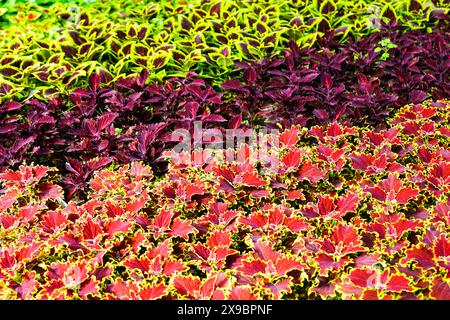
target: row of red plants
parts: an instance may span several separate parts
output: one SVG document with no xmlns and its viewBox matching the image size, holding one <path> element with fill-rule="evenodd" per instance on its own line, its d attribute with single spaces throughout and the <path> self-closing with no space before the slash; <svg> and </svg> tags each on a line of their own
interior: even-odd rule
<svg viewBox="0 0 450 320">
<path fill-rule="evenodd" d="M 272 58 L 250 64 L 239 64 L 244 82 L 234 79 L 223 82 L 224 91 L 217 91 L 193 74 L 184 79 L 172 79 L 163 84 L 146 84 L 148 73 L 144 71 L 135 78 L 119 80 L 109 85 L 104 84 L 110 80 L 106 74 L 92 74 L 88 88 L 79 88 L 70 93 L 69 100 L 62 96 L 45 102 L 33 98 L 21 103 L 13 101 L 0 105 L 0 170 L 15 168 L 24 160 L 38 164 L 56 167 L 65 176 L 64 186 L 69 200 L 75 193 L 82 197 L 82 192 L 93 171 L 114 161 L 124 164 L 141 160 L 151 164 L 156 175 L 165 170 L 166 164 L 161 157 L 162 152 L 172 147 L 169 134 L 178 128 L 192 130 L 194 121 L 202 121 L 203 126 L 219 129 L 282 125 L 285 129 L 294 124 L 309 125 L 331 122 L 337 119 L 354 124 L 366 124 L 377 127 L 385 127 L 385 119 L 393 110 L 407 103 L 419 103 L 430 95 L 436 99 L 447 97 L 450 91 L 450 83 L 447 75 L 450 64 L 448 22 L 444 19 L 430 34 L 417 31 L 400 32 L 394 23 L 383 27 L 381 31 L 362 39 L 343 44 L 335 41 L 331 32 L 318 41 L 318 47 L 300 49 L 293 44 L 282 58 Z M 97 157 L 105 157 L 104 162 L 92 161 Z"/>
<path fill-rule="evenodd" d="M 139 162 L 112 166 L 95 172 L 89 181 L 86 199 L 65 202 L 59 174 L 54 168 L 34 165 L 22 165 L 16 170 L 9 169 L 0 174 L 0 294 L 2 298 L 75 299 L 298 299 L 302 298 L 345 299 L 450 299 L 450 204 L 449 101 L 437 101 L 403 107 L 383 130 L 360 128 L 337 122 L 305 128 L 292 126 L 280 135 L 280 148 L 266 153 L 267 158 L 280 154 L 280 167 L 271 171 L 267 163 L 255 161 L 254 150 L 244 144 L 236 152 L 242 156 L 239 161 L 228 163 L 219 160 L 192 166 L 171 163 L 169 172 L 156 178 L 151 168 Z M 109 161 L 99 157 L 96 167 Z"/>
</svg>

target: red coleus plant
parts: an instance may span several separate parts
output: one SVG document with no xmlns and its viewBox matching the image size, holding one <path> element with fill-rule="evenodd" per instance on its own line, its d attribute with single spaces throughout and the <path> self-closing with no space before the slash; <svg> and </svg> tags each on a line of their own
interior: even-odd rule
<svg viewBox="0 0 450 320">
<path fill-rule="evenodd" d="M 87 180 L 83 187 L 87 195 L 84 200 L 78 197 L 66 202 L 62 199 L 59 177 L 51 167 L 27 165 L 0 174 L 0 297 L 12 299 L 343 299 L 449 299 L 450 216 L 448 168 L 450 161 L 448 150 L 450 106 L 448 100 L 407 106 L 388 122 L 391 127 L 381 130 L 354 127 L 337 122 L 308 129 L 293 127 L 281 133 L 279 149 L 266 152 L 269 158 L 279 154 L 279 167 L 268 170 L 267 162 L 253 160 L 251 146 L 241 146 L 236 152 L 246 151 L 246 156 L 226 163 L 218 157 L 211 163 L 188 166 L 173 161 L 166 174 L 156 177 L 150 167 L 139 162 L 123 165 L 112 163 L 106 168 L 94 163 L 84 169 L 81 163 L 71 161 L 70 170 Z"/>
<path fill-rule="evenodd" d="M 410 186 L 404 187 L 402 182 L 397 176 L 393 174 L 389 174 L 387 178 L 381 181 L 374 187 L 368 187 L 364 190 L 371 194 L 373 198 L 381 202 L 386 203 L 394 206 L 397 204 L 405 204 L 415 197 L 419 194 L 419 190 L 414 188 Z"/>
</svg>

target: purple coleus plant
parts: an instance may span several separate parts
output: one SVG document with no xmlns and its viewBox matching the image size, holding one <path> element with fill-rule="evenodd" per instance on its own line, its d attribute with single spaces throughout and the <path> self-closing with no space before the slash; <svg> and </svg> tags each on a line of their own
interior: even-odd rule
<svg viewBox="0 0 450 320">
<path fill-rule="evenodd" d="M 227 96 L 232 104 L 243 111 L 253 125 L 260 124 L 271 126 L 280 123 L 286 126 L 293 124 L 308 125 L 332 121 L 339 118 L 348 120 L 355 124 L 383 125 L 385 117 L 400 106 L 410 103 L 419 103 L 430 97 L 437 99 L 448 97 L 450 89 L 450 81 L 448 77 L 450 42 L 448 23 L 443 20 L 430 34 L 419 30 L 403 31 L 401 26 L 392 22 L 383 25 L 380 31 L 364 38 L 344 43 L 335 42 L 335 31 L 328 32 L 317 41 L 318 46 L 309 48 L 300 48 L 294 43 L 290 43 L 290 49 L 283 52 L 284 56 L 268 58 L 258 62 L 236 64 L 242 71 L 240 78 L 227 80 L 222 84 L 222 88 L 233 94 Z"/>
</svg>

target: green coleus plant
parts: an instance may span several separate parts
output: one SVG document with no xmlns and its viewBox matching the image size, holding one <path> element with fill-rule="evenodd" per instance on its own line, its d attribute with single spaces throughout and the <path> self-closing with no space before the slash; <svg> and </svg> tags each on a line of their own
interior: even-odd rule
<svg viewBox="0 0 450 320">
<path fill-rule="evenodd" d="M 90 74 L 101 69 L 109 73 L 112 79 L 137 74 L 144 68 L 151 69 L 149 80 L 160 81 L 171 76 L 183 76 L 191 70 L 217 84 L 226 79 L 236 70 L 235 62 L 246 60 L 258 60 L 278 53 L 287 48 L 291 39 L 301 46 L 313 46 L 321 35 L 332 30 L 337 34 L 339 40 L 344 41 L 349 37 L 357 38 L 378 30 L 380 25 L 394 20 L 408 28 L 425 29 L 433 24 L 448 11 L 448 5 L 443 2 L 408 1 L 398 1 L 393 4 L 389 1 L 298 1 L 294 0 L 286 1 L 262 0 L 254 2 L 225 0 L 208 2 L 202 1 L 164 1 L 148 3 L 123 0 L 116 3 L 104 2 L 57 3 L 47 7 L 35 5 L 17 5 L 13 7 L 22 9 L 8 16 L 9 27 L 0 31 L 0 55 L 14 56 L 15 64 L 8 62 L 0 74 L 0 83 L 12 86 L 11 90 L 3 99 L 19 96 L 23 98 L 36 90 L 46 94 L 85 84 Z M 38 22 L 29 24 L 30 17 L 37 17 Z M 28 61 L 23 69 L 21 63 L 24 58 Z"/>
</svg>

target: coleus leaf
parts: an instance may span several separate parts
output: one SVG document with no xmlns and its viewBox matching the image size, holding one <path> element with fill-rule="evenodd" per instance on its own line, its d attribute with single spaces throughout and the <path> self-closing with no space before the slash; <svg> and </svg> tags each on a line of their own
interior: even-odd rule
<svg viewBox="0 0 450 320">
<path fill-rule="evenodd" d="M 283 132 L 280 136 L 280 141 L 284 146 L 288 147 L 292 147 L 296 145 L 299 139 L 299 128 L 297 127 L 292 127 L 292 128 Z"/>
<path fill-rule="evenodd" d="M 322 169 L 318 166 L 308 161 L 304 163 L 303 164 L 298 175 L 299 179 L 304 179 L 308 180 L 312 183 L 315 184 L 320 180 L 325 178 L 326 176 Z"/>
<path fill-rule="evenodd" d="M 236 178 L 235 177 L 235 182 L 237 182 L 243 185 L 251 187 L 261 187 L 266 185 L 266 181 L 262 179 L 256 174 L 252 172 L 245 172 L 240 176 Z"/>
<path fill-rule="evenodd" d="M 259 298 L 253 294 L 250 287 L 244 286 L 235 286 L 231 291 L 230 296 L 230 300 L 256 300 Z"/>
<path fill-rule="evenodd" d="M 433 281 L 432 289 L 430 294 L 434 299 L 439 300 L 449 300 L 450 298 L 450 287 L 449 283 L 445 281 L 445 279 L 436 278 Z"/>
<path fill-rule="evenodd" d="M 173 237 L 181 237 L 185 239 L 186 241 L 189 240 L 189 234 L 195 232 L 195 230 L 192 226 L 190 221 L 179 219 L 181 218 L 175 218 L 173 221 L 172 226 L 171 224 L 169 235 Z"/>
<path fill-rule="evenodd" d="M 140 290 L 139 295 L 141 299 L 146 300 L 150 300 L 159 299 L 165 295 L 167 291 L 168 287 L 162 283 L 158 284 L 152 285 L 150 285 Z"/>
<path fill-rule="evenodd" d="M 196 299 L 201 286 L 201 281 L 199 278 L 190 276 L 186 277 L 182 276 L 176 276 L 173 280 L 173 285 L 178 293 L 191 299 Z"/>
<path fill-rule="evenodd" d="M 128 233 L 130 229 L 131 225 L 131 223 L 126 222 L 119 220 L 121 219 L 115 219 L 117 220 L 112 220 L 107 222 L 105 225 L 105 230 L 110 238 L 115 236 L 118 233 Z"/>
<path fill-rule="evenodd" d="M 242 83 L 238 80 L 237 80 L 231 79 L 233 80 L 228 80 L 222 83 L 222 87 L 223 89 L 232 90 L 239 90 L 243 88 L 243 87 Z"/>
<path fill-rule="evenodd" d="M 90 218 L 88 218 L 85 225 L 84 224 L 83 233 L 83 238 L 86 240 L 92 240 L 103 235 L 104 233 L 101 227 L 95 222 Z"/>
</svg>

